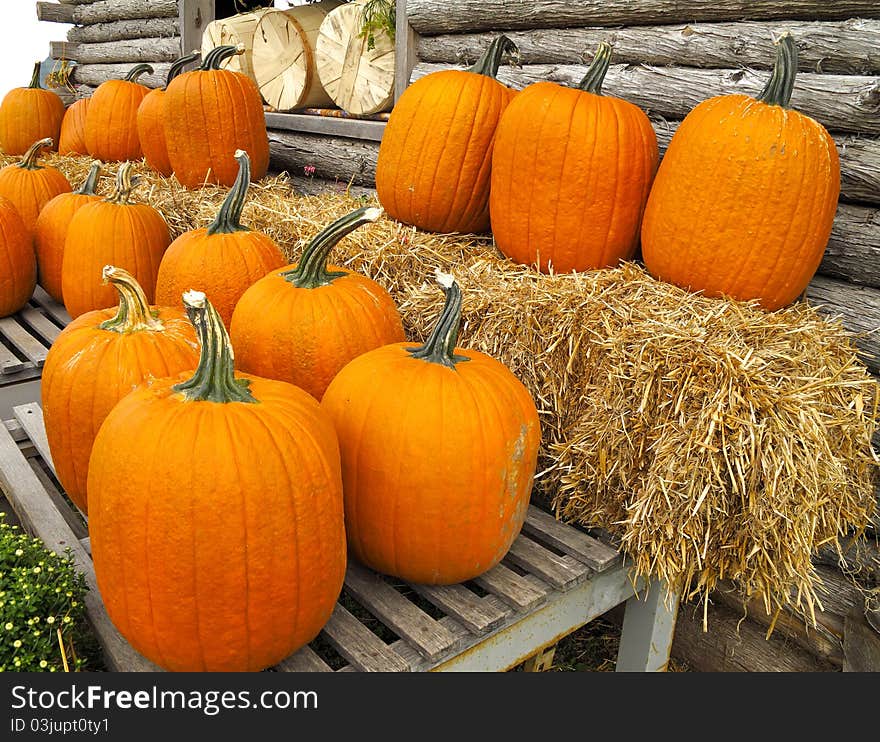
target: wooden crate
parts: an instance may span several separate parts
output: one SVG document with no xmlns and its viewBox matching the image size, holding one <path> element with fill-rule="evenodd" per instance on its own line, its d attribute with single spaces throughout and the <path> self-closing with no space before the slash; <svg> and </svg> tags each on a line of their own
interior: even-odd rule
<svg viewBox="0 0 880 742">
<path fill-rule="evenodd" d="M 643 581 L 631 581 L 629 566 L 614 548 L 593 536 L 557 521 L 532 505 L 522 532 L 501 564 L 471 582 L 443 587 L 407 584 L 380 575 L 352 561 L 349 566 L 342 595 L 331 618 L 315 641 L 275 666 L 272 671 L 500 671 L 509 669 L 621 603 L 627 604 L 618 662 L 618 670 L 665 670 L 674 628 L 677 600 L 666 606 L 666 591 L 657 583 L 646 591 Z M 14 407 L 13 417 L 0 427 L 0 484 L 25 528 L 57 552 L 69 547 L 90 588 L 86 601 L 89 617 L 104 650 L 107 667 L 117 671 L 150 671 L 159 669 L 136 652 L 122 637 L 110 621 L 98 592 L 84 517 L 58 489 L 39 405 L 34 402 Z"/>
</svg>

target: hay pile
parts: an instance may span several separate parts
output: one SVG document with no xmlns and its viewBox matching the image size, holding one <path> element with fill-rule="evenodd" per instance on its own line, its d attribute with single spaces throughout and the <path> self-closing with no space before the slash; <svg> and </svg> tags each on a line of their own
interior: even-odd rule
<svg viewBox="0 0 880 742">
<path fill-rule="evenodd" d="M 878 383 L 858 360 L 851 334 L 804 302 L 770 315 L 748 304 L 700 297 L 654 280 L 635 264 L 577 275 L 543 276 L 502 259 L 487 238 L 428 235 L 385 218 L 342 241 L 332 260 L 372 276 L 393 293 L 410 339 L 426 337 L 444 300 L 432 279 L 435 267 L 456 275 L 464 293 L 464 321 L 459 343 L 500 358 L 531 389 L 541 414 L 544 438 L 535 494 L 567 521 L 605 528 L 617 536 L 640 574 L 658 576 L 705 597 L 719 579 L 732 579 L 749 597 L 762 599 L 769 610 L 793 603 L 811 611 L 821 589 L 810 560 L 814 551 L 866 526 L 875 509 L 874 485 L 879 465 L 870 443 L 878 422 Z M 243 221 L 272 235 L 294 261 L 308 238 L 324 225 L 362 203 L 342 193 L 302 198 L 283 176 L 253 185 Z M 175 234 L 211 222 L 226 190 L 210 187 L 192 192 L 140 168 L 147 185 L 136 192 L 162 211 Z M 50 157 L 77 184 L 86 174 L 88 159 Z M 102 180 L 101 192 L 110 192 L 112 178 Z"/>
</svg>

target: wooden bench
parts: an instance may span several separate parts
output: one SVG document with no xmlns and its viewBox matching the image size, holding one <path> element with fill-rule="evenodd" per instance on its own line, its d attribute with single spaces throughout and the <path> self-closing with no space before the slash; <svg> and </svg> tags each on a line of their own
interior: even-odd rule
<svg viewBox="0 0 880 742">
<path fill-rule="evenodd" d="M 629 565 L 614 547 L 531 506 L 522 532 L 501 564 L 469 583 L 441 587 L 407 584 L 380 575 L 354 562 L 349 565 L 342 595 L 330 620 L 317 639 L 274 667 L 273 671 L 505 671 L 553 646 L 556 641 L 618 605 L 626 603 L 617 671 L 657 671 L 666 669 L 676 616 L 677 598 L 669 608 L 662 585 L 631 580 Z M 60 553 L 69 548 L 90 589 L 85 602 L 89 618 L 102 645 L 107 668 L 116 671 L 154 671 L 159 669 L 136 652 L 115 629 L 108 617 L 97 588 L 85 518 L 60 491 L 54 473 L 40 406 L 34 402 L 13 407 L 13 416 L 0 427 L 0 485 L 26 530 L 42 539 L 47 547 Z"/>
</svg>

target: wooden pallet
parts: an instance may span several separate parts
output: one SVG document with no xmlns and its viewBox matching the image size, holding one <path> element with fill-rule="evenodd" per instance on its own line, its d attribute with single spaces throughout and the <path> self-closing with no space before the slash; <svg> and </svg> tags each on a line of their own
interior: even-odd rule
<svg viewBox="0 0 880 742">
<path fill-rule="evenodd" d="M 613 547 L 531 506 L 523 530 L 502 563 L 471 582 L 447 586 L 415 585 L 384 577 L 352 561 L 348 567 L 343 592 L 333 614 L 315 641 L 275 666 L 272 671 L 373 671 L 384 672 L 472 670 L 497 671 L 509 669 L 621 603 L 627 603 L 618 670 L 660 670 L 666 667 L 675 619 L 675 607 L 667 609 L 661 587 L 654 584 L 644 600 L 633 596 L 645 585 L 631 582 L 628 565 Z M 80 570 L 84 572 L 90 590 L 86 601 L 89 617 L 103 647 L 108 668 L 119 671 L 151 671 L 159 669 L 136 652 L 113 627 L 98 593 L 84 516 L 59 492 L 38 403 L 15 406 L 13 418 L 0 427 L 0 484 L 25 528 L 57 552 L 70 548 Z"/>
</svg>

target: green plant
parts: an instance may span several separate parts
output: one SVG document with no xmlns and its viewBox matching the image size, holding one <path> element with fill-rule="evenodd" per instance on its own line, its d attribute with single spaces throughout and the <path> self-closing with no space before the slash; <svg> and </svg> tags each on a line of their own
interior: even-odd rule
<svg viewBox="0 0 880 742">
<path fill-rule="evenodd" d="M 69 552 L 63 556 L 47 549 L 41 541 L 22 532 L 19 527 L 6 523 L 6 513 L 0 512 L 0 671 L 34 671 L 53 672 L 65 670 L 65 660 L 70 671 L 92 669 L 96 647 L 85 620 L 84 597 L 87 587 L 83 575 L 76 570 Z"/>
<path fill-rule="evenodd" d="M 395 4 L 394 0 L 368 0 L 363 4 L 362 13 L 362 29 L 359 37 L 367 39 L 367 50 L 372 50 L 375 45 L 375 36 L 384 31 L 392 42 L 395 40 L 396 16 Z"/>
</svg>

